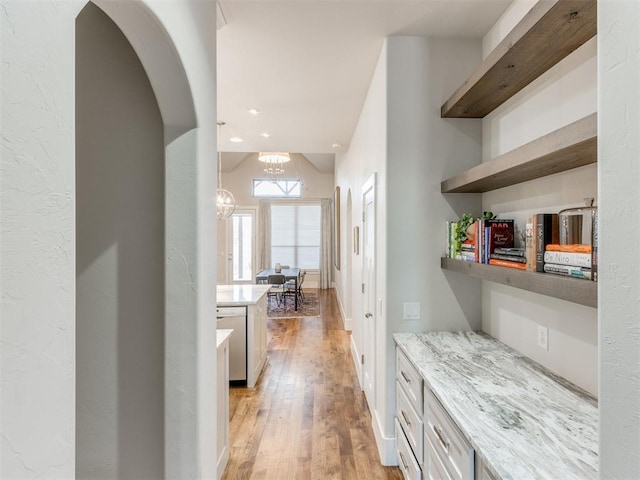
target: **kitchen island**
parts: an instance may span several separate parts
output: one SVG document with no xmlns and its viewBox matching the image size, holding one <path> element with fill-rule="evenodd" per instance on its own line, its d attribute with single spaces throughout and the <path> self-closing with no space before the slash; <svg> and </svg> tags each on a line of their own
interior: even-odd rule
<svg viewBox="0 0 640 480">
<path fill-rule="evenodd" d="M 589 394 L 486 334 L 471 332 L 432 332 L 420 334 L 402 333 L 393 334 L 398 350 L 398 388 L 411 394 L 416 383 L 413 372 L 423 381 L 424 401 L 413 402 L 424 420 L 423 453 L 416 453 L 417 462 L 427 479 L 434 468 L 446 468 L 453 478 L 451 464 L 463 465 L 471 478 L 478 478 L 505 479 L 598 479 L 598 420 L 597 401 Z M 435 413 L 445 410 L 444 423 L 453 420 L 452 428 L 464 437 L 459 443 L 467 445 L 470 453 L 450 461 L 452 442 L 442 434 L 444 427 L 429 419 L 429 402 L 434 404 Z M 401 411 L 397 419 L 403 431 L 408 432 Z M 419 443 L 408 441 L 415 452 Z"/>
<path fill-rule="evenodd" d="M 235 330 L 229 342 L 229 358 L 230 379 L 233 384 L 246 385 L 249 389 L 254 387 L 266 362 L 267 324 L 267 303 L 266 294 L 269 289 L 269 285 L 260 285 L 244 284 L 242 285 L 217 285 L 216 292 L 217 298 L 218 328 L 230 328 Z M 230 310 L 234 312 L 232 316 L 225 316 Z"/>
</svg>

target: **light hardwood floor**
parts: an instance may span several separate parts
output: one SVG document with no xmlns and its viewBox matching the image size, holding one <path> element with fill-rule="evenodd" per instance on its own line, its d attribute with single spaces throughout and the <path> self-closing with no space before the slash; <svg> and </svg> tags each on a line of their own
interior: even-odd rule
<svg viewBox="0 0 640 480">
<path fill-rule="evenodd" d="M 230 392 L 230 458 L 223 479 L 264 479 L 268 480 L 305 479 L 401 479 L 402 475 L 398 467 L 383 467 L 380 463 L 371 426 L 371 418 L 363 392 L 359 388 L 349 349 L 350 334 L 342 329 L 339 311 L 333 290 L 323 290 L 319 294 L 321 318 L 268 319 L 268 361 L 255 389 L 232 388 Z"/>
</svg>

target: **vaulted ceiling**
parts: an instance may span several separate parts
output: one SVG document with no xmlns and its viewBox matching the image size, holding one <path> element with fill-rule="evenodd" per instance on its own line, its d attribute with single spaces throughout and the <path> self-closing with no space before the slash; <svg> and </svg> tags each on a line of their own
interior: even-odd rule
<svg viewBox="0 0 640 480">
<path fill-rule="evenodd" d="M 226 22 L 218 31 L 218 119 L 227 122 L 222 132 L 223 170 L 231 170 L 251 152 L 266 151 L 282 151 L 302 153 L 321 171 L 332 172 L 334 154 L 347 149 L 365 98 L 385 36 L 393 35 L 417 35 L 447 37 L 481 38 L 510 4 L 512 0 L 379 0 L 306 0 L 274 1 L 220 0 L 219 5 Z M 230 142 L 232 136 L 243 140 L 238 143 Z M 260 110 L 257 115 L 250 113 L 250 109 Z"/>
</svg>

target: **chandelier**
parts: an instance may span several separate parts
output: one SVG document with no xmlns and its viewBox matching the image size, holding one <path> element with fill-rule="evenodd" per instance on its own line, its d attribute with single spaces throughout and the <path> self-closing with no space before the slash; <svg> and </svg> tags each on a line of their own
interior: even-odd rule
<svg viewBox="0 0 640 480">
<path fill-rule="evenodd" d="M 260 152 L 257 159 L 265 164 L 264 172 L 274 180 L 281 178 L 284 173 L 284 164 L 290 161 L 290 157 L 289 153 L 283 152 Z"/>
<path fill-rule="evenodd" d="M 231 192 L 222 188 L 221 173 L 221 163 L 222 159 L 221 142 L 221 128 L 226 123 L 221 121 L 217 122 L 218 128 L 218 188 L 216 194 L 217 217 L 219 220 L 226 219 L 232 215 L 236 209 L 235 198 Z"/>
</svg>

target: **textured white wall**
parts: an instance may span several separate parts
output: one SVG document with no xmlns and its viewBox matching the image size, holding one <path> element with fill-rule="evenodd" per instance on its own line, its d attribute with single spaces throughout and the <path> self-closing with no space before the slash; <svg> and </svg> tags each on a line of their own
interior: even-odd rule
<svg viewBox="0 0 640 480">
<path fill-rule="evenodd" d="M 601 194 L 600 227 L 599 323 L 600 367 L 599 403 L 600 419 L 600 479 L 640 479 L 640 305 L 640 247 L 636 241 L 640 235 L 640 114 L 640 4 L 636 1 L 600 0 L 598 4 L 598 37 L 599 59 L 598 79 L 600 87 L 598 156 L 599 186 Z"/>
<path fill-rule="evenodd" d="M 74 20 L 79 6 L 71 2 L 3 2 L 0 10 L 1 30 L 1 76 L 2 152 L 0 182 L 0 281 L 1 323 L 0 335 L 2 388 L 0 394 L 2 437 L 0 444 L 0 478 L 74 478 L 75 357 L 75 274 L 74 173 Z"/>
<path fill-rule="evenodd" d="M 336 181 L 344 190 L 352 192 L 352 225 L 362 225 L 361 185 L 374 171 L 378 171 L 377 226 L 377 296 L 383 309 L 376 315 L 376 384 L 375 405 L 370 405 L 383 463 L 394 463 L 393 438 L 395 355 L 391 334 L 398 331 L 417 331 L 480 328 L 480 284 L 473 278 L 442 272 L 438 263 L 443 249 L 445 221 L 473 208 L 479 211 L 479 197 L 474 195 L 445 197 L 440 192 L 440 180 L 479 162 L 481 157 L 481 129 L 479 123 L 467 120 L 441 120 L 438 112 L 452 85 L 463 81 L 480 58 L 480 42 L 430 39 L 418 37 L 388 37 L 348 152 L 338 157 Z M 353 350 L 358 356 L 362 349 L 361 256 L 352 256 L 352 288 Z M 421 321 L 402 320 L 403 302 L 421 302 Z M 338 275 L 338 293 L 344 295 L 347 272 L 343 267 Z"/>
<path fill-rule="evenodd" d="M 74 478 L 75 339 L 74 136 L 74 51 L 75 17 L 86 1 L 52 1 L 3 3 L 0 13 L 2 24 L 2 139 L 1 217 L 2 379 L 2 458 L 0 474 L 3 478 L 30 478 L 39 476 Z M 167 332 L 174 335 L 166 347 L 167 430 L 165 473 L 174 478 L 215 477 L 215 373 L 215 299 L 215 200 L 216 142 L 215 31 L 215 3 L 198 1 L 157 2 L 97 0 L 129 37 L 151 80 L 165 125 L 167 148 L 167 225 L 176 225 L 167 235 Z M 196 124 L 204 134 L 186 133 Z M 164 68 L 164 88 L 158 84 Z"/>
<path fill-rule="evenodd" d="M 76 24 L 76 312 L 76 474 L 82 478 L 162 478 L 164 473 L 164 338 L 164 133 L 159 108 L 145 72 L 130 44 L 110 18 L 95 5 L 89 3 L 79 15 Z"/>
<path fill-rule="evenodd" d="M 363 209 L 362 194 L 362 186 L 375 172 L 379 176 L 376 187 L 377 201 L 377 235 L 376 239 L 378 286 L 379 296 L 386 303 L 384 288 L 384 280 L 386 272 L 386 231 L 385 227 L 386 211 L 385 207 L 386 195 L 384 179 L 386 172 L 386 134 L 387 122 L 386 118 L 387 54 L 387 42 L 384 43 L 370 84 L 367 95 L 347 153 L 336 155 L 335 183 L 341 187 L 341 194 L 344 200 L 350 189 L 352 200 L 352 224 L 360 226 L 362 239 L 362 213 Z M 351 264 L 343 262 L 340 270 L 335 272 L 335 283 L 338 296 L 344 298 L 347 289 L 346 280 L 351 277 L 353 297 L 350 312 L 346 312 L 347 318 L 352 318 L 352 334 L 351 347 L 353 358 L 358 360 L 363 352 L 363 297 L 361 293 L 363 252 L 361 244 L 361 254 L 351 257 Z M 353 361 L 360 379 L 362 374 L 360 361 Z M 346 218 L 342 218 L 341 227 L 343 233 L 348 222 Z M 382 314 L 377 319 L 380 323 Z M 373 410 L 376 405 L 369 405 Z"/>
<path fill-rule="evenodd" d="M 488 282 L 483 282 L 483 330 L 555 372 L 592 393 L 597 394 L 597 309 L 591 308 Z M 483 136 L 483 162 L 491 159 L 596 111 L 597 88 L 596 75 L 596 40 L 592 39 L 482 120 Z M 490 210 L 504 218 L 513 218 L 522 230 L 528 216 L 538 212 L 557 212 L 564 208 L 582 205 L 584 197 L 595 197 L 598 204 L 597 167 L 593 165 L 567 172 L 523 183 L 483 194 L 483 210 Z M 485 38 L 485 46 L 497 44 L 496 31 L 505 35 L 530 8 L 529 1 L 514 2 Z M 537 347 L 536 336 L 538 323 L 549 327 L 549 352 Z"/>
</svg>

